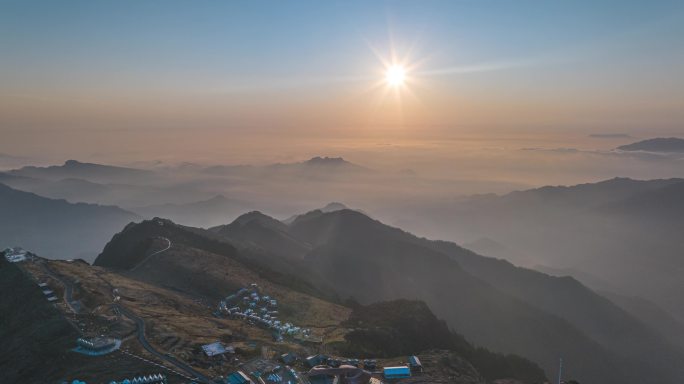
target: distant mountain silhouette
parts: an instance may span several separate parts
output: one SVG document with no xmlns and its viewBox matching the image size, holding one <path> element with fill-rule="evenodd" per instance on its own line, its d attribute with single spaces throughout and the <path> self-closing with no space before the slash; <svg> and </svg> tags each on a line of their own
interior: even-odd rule
<svg viewBox="0 0 684 384">
<path fill-rule="evenodd" d="M 263 166 L 241 165 L 222 165 L 207 167 L 201 172 L 214 175 L 269 175 L 273 176 L 278 175 L 290 177 L 314 177 L 318 178 L 323 177 L 330 178 L 338 176 L 357 174 L 365 174 L 371 171 L 368 168 L 352 163 L 340 157 L 323 157 L 317 156 L 305 161 L 289 163 L 277 163 Z"/>
<path fill-rule="evenodd" d="M 363 168 L 347 161 L 341 157 L 323 157 L 317 156 L 303 162 L 302 164 L 310 166 L 335 167 L 344 167 Z"/>
<path fill-rule="evenodd" d="M 137 215 L 116 207 L 81 203 L 73 204 L 66 201 L 46 198 L 34 194 L 13 189 L 0 183 L 0 215 L 3 219 L 0 225 L 0 247 L 17 245 L 51 258 L 83 258 L 91 261 L 109 238 L 109 234 L 131 221 L 138 219 Z"/>
<path fill-rule="evenodd" d="M 680 223 L 684 215 L 684 180 L 678 179 L 672 179 L 673 182 L 658 188 L 650 189 L 636 193 L 629 197 L 617 202 L 605 204 L 603 208 L 604 211 L 621 215 L 629 215 L 632 219 L 651 220 L 672 220 Z"/>
<path fill-rule="evenodd" d="M 314 157 L 303 162 L 289 163 L 280 163 L 267 166 L 272 170 L 288 172 L 317 172 L 315 173 L 324 172 L 349 173 L 367 172 L 368 169 L 359 165 L 350 162 L 340 157 Z"/>
<path fill-rule="evenodd" d="M 51 180 L 57 180 L 73 178 L 78 179 L 84 179 L 96 182 L 129 182 L 133 180 L 142 181 L 155 175 L 150 171 L 121 167 L 80 162 L 75 160 L 68 160 L 63 165 L 59 165 L 44 167 L 28 166 L 16 170 L 8 171 L 9 174 Z"/>
<path fill-rule="evenodd" d="M 207 198 L 207 192 L 201 191 L 183 182 L 175 181 L 174 175 L 162 174 L 152 171 L 93 164 L 88 164 L 69 161 L 62 166 L 40 167 L 26 167 L 11 171 L 0 173 L 0 182 L 17 189 L 56 199 L 64 199 L 74 203 L 82 202 L 121 206 L 133 211 L 135 207 L 157 206 L 160 201 L 169 202 L 186 201 L 193 198 L 198 199 Z M 198 216 L 201 220 L 202 206 L 197 205 Z M 244 211 L 245 207 L 240 207 L 240 211 L 234 214 Z M 216 223 L 201 223 L 207 226 Z M 198 220 L 191 223 L 199 225 Z M 220 223 L 226 222 L 225 216 Z M 228 216 L 229 220 L 235 216 Z"/>
<path fill-rule="evenodd" d="M 222 224 L 235 218 L 243 212 L 249 207 L 250 203 L 234 199 L 228 198 L 222 195 L 218 195 L 209 199 L 185 204 L 162 204 L 133 208 L 131 210 L 146 218 L 161 217 L 168 218 L 173 221 L 180 224 L 197 227 L 210 227 Z"/>
<path fill-rule="evenodd" d="M 93 182 L 78 178 L 70 178 L 53 181 L 30 178 L 29 180 L 17 181 L 11 182 L 11 186 L 47 197 L 67 200 L 71 202 L 97 202 L 106 199 L 108 194 L 114 189 L 110 186 Z"/>
<path fill-rule="evenodd" d="M 461 237 L 476 239 L 486 237 L 492 238 L 516 252 L 497 254 L 519 264 L 536 265 L 587 272 L 607 282 L 622 295 L 643 297 L 652 301 L 684 321 L 684 304 L 680 298 L 684 284 L 677 271 L 684 266 L 680 256 L 684 250 L 680 235 L 684 229 L 684 223 L 681 219 L 684 205 L 684 179 L 635 180 L 626 178 L 615 178 L 599 182 L 569 186 L 550 186 L 497 196 L 493 195 L 474 197 L 450 206 L 442 222 Z"/>
<path fill-rule="evenodd" d="M 330 202 L 332 203 L 328 203 L 325 207 L 321 208 L 321 211 L 326 212 L 331 212 L 345 209 L 349 209 L 343 204 L 338 202 Z"/>
<path fill-rule="evenodd" d="M 649 139 L 617 147 L 617 149 L 625 151 L 637 151 L 660 152 L 684 152 L 684 139 L 672 137 L 668 138 L 657 138 Z"/>
</svg>

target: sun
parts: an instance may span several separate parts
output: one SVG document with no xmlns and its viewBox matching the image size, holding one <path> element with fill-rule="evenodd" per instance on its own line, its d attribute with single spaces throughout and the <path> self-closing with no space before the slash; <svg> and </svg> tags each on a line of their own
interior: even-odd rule
<svg viewBox="0 0 684 384">
<path fill-rule="evenodd" d="M 405 82 L 406 78 L 406 70 L 403 66 L 399 65 L 391 65 L 386 69 L 385 76 L 385 80 L 387 84 L 393 87 L 398 87 L 402 86 Z"/>
</svg>

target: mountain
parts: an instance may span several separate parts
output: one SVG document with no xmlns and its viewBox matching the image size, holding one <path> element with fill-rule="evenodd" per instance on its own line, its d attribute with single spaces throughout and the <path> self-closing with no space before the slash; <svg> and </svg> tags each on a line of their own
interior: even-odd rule
<svg viewBox="0 0 684 384">
<path fill-rule="evenodd" d="M 228 256 L 282 284 L 328 299 L 351 298 L 365 305 L 388 300 L 408 299 L 424 301 L 435 314 L 474 343 L 492 350 L 520 355 L 539 363 L 549 374 L 555 371 L 558 357 L 562 357 L 575 377 L 581 380 L 608 383 L 628 383 L 654 379 L 666 383 L 673 382 L 682 375 L 678 367 L 684 367 L 684 353 L 663 336 L 623 309 L 571 278 L 549 276 L 540 272 L 514 266 L 506 261 L 480 256 L 453 243 L 428 240 L 389 226 L 353 210 L 340 210 L 327 213 L 317 210 L 299 216 L 289 225 L 258 212 L 244 214 L 230 224 L 213 228 L 209 231 L 179 226 L 162 219 L 132 225 L 113 238 L 96 261 L 96 265 L 119 269 L 132 276 L 197 294 L 210 294 L 226 283 L 220 276 L 227 270 L 240 270 L 225 261 Z M 160 259 L 152 251 L 163 249 L 167 244 L 165 238 L 174 245 Z"/>
<path fill-rule="evenodd" d="M 550 372 L 556 364 L 554 356 L 562 355 L 566 358 L 581 361 L 588 355 L 602 355 L 605 361 L 620 365 L 629 360 L 635 370 L 627 376 L 646 377 L 661 373 L 670 381 L 682 372 L 672 371 L 672 361 L 683 361 L 684 355 L 622 310 L 575 281 L 555 278 L 533 271 L 515 267 L 505 262 L 484 258 L 450 243 L 427 241 L 382 224 L 354 211 L 340 211 L 326 214 L 317 212 L 302 216 L 290 226 L 290 232 L 313 245 L 314 249 L 307 255 L 306 262 L 338 290 L 341 296 L 352 296 L 363 303 L 404 297 L 425 300 L 437 314 L 476 343 L 497 350 L 519 354 L 538 362 Z M 624 380 L 612 377 L 602 368 L 583 360 L 583 372 L 577 377 L 587 379 L 603 375 L 601 382 Z M 657 360 L 644 350 L 661 351 Z M 540 339 L 546 340 L 551 348 L 538 345 Z M 660 364 L 655 370 L 650 364 Z"/>
<path fill-rule="evenodd" d="M 97 253 L 107 241 L 111 233 L 127 223 L 139 218 L 134 214 L 116 207 L 81 203 L 73 204 L 66 201 L 46 198 L 34 194 L 13 189 L 0 183 L 0 215 L 3 219 L 0 225 L 0 242 L 6 246 L 18 245 L 53 258 L 82 258 L 92 261 Z"/>
<path fill-rule="evenodd" d="M 672 137 L 668 138 L 657 138 L 649 139 L 617 147 L 618 150 L 627 151 L 645 151 L 650 152 L 673 153 L 680 153 L 684 152 L 684 139 Z"/>
<path fill-rule="evenodd" d="M 300 168 L 336 170 L 349 171 L 362 171 L 367 169 L 363 167 L 350 162 L 341 157 L 323 157 L 317 156 L 305 161 L 296 163 L 280 163 L 272 165 L 269 167 L 278 169 L 291 168 Z"/>
<path fill-rule="evenodd" d="M 262 255 L 232 244 L 213 232 L 178 225 L 168 220 L 156 218 L 136 224 L 131 224 L 112 238 L 97 259 L 95 265 L 131 278 L 198 298 L 220 299 L 230 292 L 254 282 L 278 299 L 280 315 L 295 319 L 294 323 L 311 323 L 316 319 L 330 317 L 335 311 L 337 323 L 325 327 L 349 333 L 348 337 L 334 340 L 326 347 L 343 355 L 347 353 L 362 354 L 361 348 L 376 348 L 384 351 L 379 357 L 390 357 L 436 349 L 448 350 L 465 359 L 473 358 L 475 367 L 487 378 L 514 378 L 533 381 L 544 380 L 544 373 L 537 365 L 517 356 L 505 356 L 474 347 L 461 336 L 451 332 L 445 323 L 439 321 L 424 303 L 410 302 L 379 303 L 367 307 L 354 304 L 351 317 L 340 305 L 329 302 L 336 299 L 331 293 L 309 284 L 300 269 L 297 274 L 288 274 L 269 262 L 264 262 Z M 241 216 L 230 226 L 244 226 L 258 223 L 275 231 L 282 230 L 283 224 L 255 211 Z M 398 348 L 392 345 L 385 345 L 382 339 L 364 339 L 364 346 L 359 346 L 359 335 L 368 332 L 381 335 L 401 333 L 405 344 Z M 370 314 L 378 323 L 372 324 L 364 320 Z M 377 312 L 383 312 L 383 317 L 372 316 Z M 424 327 L 434 331 L 429 334 Z"/>
<path fill-rule="evenodd" d="M 339 210 L 348 209 L 344 204 L 337 202 L 330 202 L 323 207 L 319 209 L 320 211 L 325 212 L 330 212 Z M 282 220 L 282 222 L 288 225 L 295 221 L 299 215 L 300 214 L 294 214 L 286 219 Z"/>
<path fill-rule="evenodd" d="M 85 163 L 74 160 L 68 160 L 62 165 L 58 165 L 45 167 L 27 166 L 16 170 L 8 171 L 9 174 L 49 180 L 57 180 L 73 178 L 78 179 L 83 179 L 99 183 L 114 182 L 128 182 L 135 180 L 144 182 L 155 175 L 152 171 L 141 170 L 137 169 L 89 163 Z"/>
<path fill-rule="evenodd" d="M 624 309 L 645 324 L 650 326 L 661 335 L 671 341 L 675 344 L 680 345 L 684 344 L 684 324 L 677 320 L 669 313 L 650 301 L 639 297 L 629 297 L 611 292 L 600 291 L 601 295 L 607 298 Z"/>
<path fill-rule="evenodd" d="M 55 199 L 64 199 L 71 202 L 81 202 L 110 205 L 116 205 L 134 211 L 138 207 L 152 211 L 156 209 L 162 210 L 164 206 L 159 201 L 167 202 L 170 213 L 174 213 L 174 210 L 184 210 L 178 202 L 184 202 L 190 199 L 208 199 L 210 195 L 196 187 L 198 183 L 188 183 L 184 181 L 176 181 L 172 178 L 164 180 L 162 175 L 158 174 L 142 177 L 140 173 L 134 172 L 130 174 L 120 173 L 114 177 L 110 177 L 105 174 L 92 176 L 87 173 L 79 173 L 83 178 L 72 177 L 55 179 L 38 177 L 45 177 L 45 171 L 38 172 L 33 176 L 22 176 L 23 170 L 6 173 L 0 173 L 0 182 L 16 189 Z M 199 219 L 203 208 L 201 203 L 195 206 L 191 206 L 185 209 L 186 212 L 193 209 L 197 210 Z M 56 177 L 60 174 L 47 172 L 49 177 Z M 225 216 L 221 222 L 225 222 Z M 219 202 L 215 201 L 208 204 Z M 35 172 L 26 172 L 32 174 Z"/>
<path fill-rule="evenodd" d="M 323 157 L 317 156 L 303 162 L 302 164 L 307 166 L 316 167 L 329 167 L 342 168 L 361 169 L 365 169 L 365 168 L 347 161 L 341 157 Z"/>
<path fill-rule="evenodd" d="M 536 208 L 536 204 L 543 203 L 550 207 L 564 207 L 588 209 L 592 209 L 634 196 L 638 194 L 656 190 L 682 182 L 684 179 L 676 179 L 638 180 L 617 177 L 612 179 L 593 183 L 580 184 L 572 186 L 547 186 L 530 190 L 516 191 L 500 197 L 490 195 L 486 198 L 473 200 L 474 205 L 480 203 L 492 209 L 500 208 L 513 209 L 520 211 Z"/>
<path fill-rule="evenodd" d="M 138 223 L 131 223 L 109 241 L 95 261 L 94 265 L 112 269 L 154 284 L 216 299 L 220 298 L 227 292 L 240 288 L 235 282 L 227 280 L 226 276 L 230 275 L 247 285 L 251 283 L 253 278 L 267 279 L 271 282 L 319 296 L 326 297 L 330 296 L 302 279 L 279 271 L 268 263 L 260 262 L 263 258 L 247 249 L 239 249 L 231 243 L 206 230 L 178 225 L 167 219 L 156 218 Z M 153 257 L 155 251 L 168 247 L 161 258 Z"/>
<path fill-rule="evenodd" d="M 322 281 L 342 297 L 352 297 L 363 304 L 403 298 L 424 300 L 436 314 L 477 344 L 496 350 L 520 354 L 540 363 L 551 373 L 557 363 L 555 355 L 582 362 L 581 376 L 588 378 L 601 376 L 606 382 L 621 380 L 600 366 L 594 366 L 584 358 L 592 355 L 617 366 L 629 362 L 636 370 L 629 375 L 645 377 L 661 371 L 650 367 L 650 358 L 643 353 L 644 349 L 654 348 L 675 361 L 683 356 L 660 337 L 629 314 L 572 279 L 552 277 L 535 271 L 516 267 L 505 261 L 480 256 L 451 243 L 426 240 L 371 219 L 359 212 L 344 210 L 325 213 L 319 210 L 298 216 L 289 226 L 258 213 L 249 215 L 260 219 L 249 221 L 252 225 L 240 225 L 240 232 L 226 229 L 238 226 L 234 223 L 214 232 L 231 240 L 249 238 L 252 249 L 261 247 L 261 254 L 277 254 L 316 285 Z M 287 239 L 288 247 L 272 242 L 272 238 Z M 268 262 L 275 265 L 277 257 L 271 256 Z M 541 339 L 550 341 L 544 345 L 538 344 Z M 676 376 L 677 372 L 667 372 L 668 377 Z M 664 365 L 664 371 L 671 370 L 671 366 Z"/>
<path fill-rule="evenodd" d="M 463 240 L 489 238 L 504 246 L 494 256 L 503 257 L 519 265 L 543 265 L 551 268 L 577 271 L 582 275 L 590 274 L 598 281 L 605 281 L 604 288 L 624 296 L 641 297 L 651 301 L 683 321 L 684 307 L 680 294 L 684 287 L 678 272 L 684 266 L 680 256 L 684 250 L 684 242 L 680 234 L 684 227 L 681 219 L 684 205 L 684 179 L 635 180 L 624 178 L 616 178 L 599 182 L 569 186 L 551 186 L 515 192 L 500 196 L 477 196 L 445 206 L 434 207 L 432 218 Z"/>
<path fill-rule="evenodd" d="M 19 183 L 21 182 L 14 182 L 9 186 L 34 193 L 42 196 L 59 199 L 64 199 L 71 202 L 77 202 L 104 203 L 103 200 L 107 200 L 107 195 L 111 193 L 111 189 L 108 185 L 101 184 L 78 178 L 72 178 L 62 179 L 54 181 L 50 180 L 42 180 L 31 178 L 29 182 Z"/>
<path fill-rule="evenodd" d="M 318 156 L 307 160 L 299 162 L 287 163 L 277 163 L 263 166 L 241 165 L 223 165 L 207 167 L 202 170 L 202 173 L 219 176 L 252 176 L 259 175 L 264 176 L 269 175 L 273 177 L 281 176 L 307 178 L 311 177 L 318 178 L 324 177 L 329 178 L 337 176 L 363 175 L 371 171 L 367 168 L 350 162 L 341 157 L 322 157 Z"/>
<path fill-rule="evenodd" d="M 185 204 L 173 204 L 167 203 L 135 208 L 131 209 L 145 218 L 164 217 L 181 224 L 196 227 L 211 227 L 219 225 L 235 218 L 249 207 L 250 203 L 234 199 L 229 199 L 222 195 L 218 195 L 209 199 Z"/>
<path fill-rule="evenodd" d="M 612 352 L 640 362 L 661 372 L 671 370 L 673 362 L 681 360 L 684 356 L 684 350 L 671 344 L 671 336 L 658 331 L 663 327 L 651 328 L 643 322 L 644 318 L 624 309 L 586 287 L 573 278 L 567 277 L 553 277 L 537 271 L 517 267 L 504 260 L 482 257 L 448 242 L 432 242 L 432 246 L 453 257 L 465 270 L 500 290 L 568 321 L 574 326 Z M 658 357 L 650 356 L 646 350 L 657 351 Z"/>
<path fill-rule="evenodd" d="M 681 223 L 681 219 L 684 215 L 684 180 L 680 179 L 671 179 L 672 182 L 660 187 L 638 192 L 620 201 L 603 205 L 603 211 L 618 215 L 628 216 L 635 220 L 641 220 L 672 221 L 674 224 Z"/>
<path fill-rule="evenodd" d="M 471 242 L 464 243 L 463 247 L 473 251 L 481 255 L 486 255 L 503 259 L 507 256 L 515 254 L 519 260 L 525 257 L 514 250 L 490 238 L 484 237 Z"/>
<path fill-rule="evenodd" d="M 303 255 L 307 253 L 311 248 L 308 244 L 302 242 L 288 233 L 288 228 L 286 224 L 261 213 L 257 211 L 255 211 L 240 216 L 230 224 L 211 228 L 211 231 L 239 246 L 249 249 L 258 249 L 263 250 L 265 255 L 276 255 L 279 257 L 271 262 L 276 263 L 281 263 L 283 256 L 285 260 L 299 261 L 303 260 Z"/>
<path fill-rule="evenodd" d="M 311 182 L 316 182 L 359 177 L 366 177 L 374 174 L 371 170 L 362 166 L 352 163 L 340 157 L 314 157 L 306 161 L 291 163 L 279 163 L 260 168 L 262 172 L 275 178 L 284 178 L 287 180 L 305 180 Z"/>
<path fill-rule="evenodd" d="M 320 210 L 323 212 L 331 212 L 345 209 L 349 209 L 343 204 L 338 202 L 332 202 L 330 203 L 329 203 Z"/>
</svg>

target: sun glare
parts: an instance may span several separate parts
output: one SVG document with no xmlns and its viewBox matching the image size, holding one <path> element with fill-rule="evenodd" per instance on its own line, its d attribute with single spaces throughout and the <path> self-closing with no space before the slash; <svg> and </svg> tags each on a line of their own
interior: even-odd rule
<svg viewBox="0 0 684 384">
<path fill-rule="evenodd" d="M 405 81 L 406 77 L 406 72 L 405 68 L 399 65 L 393 65 L 388 67 L 385 74 L 385 79 L 388 85 L 395 87 L 398 87 L 403 85 Z"/>
</svg>

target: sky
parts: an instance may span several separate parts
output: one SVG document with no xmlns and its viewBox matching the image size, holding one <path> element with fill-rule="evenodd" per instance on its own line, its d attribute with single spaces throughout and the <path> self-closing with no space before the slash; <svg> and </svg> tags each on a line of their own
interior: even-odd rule
<svg viewBox="0 0 684 384">
<path fill-rule="evenodd" d="M 434 162 L 450 160 L 450 154 L 478 141 L 477 148 L 576 147 L 584 149 L 608 148 L 615 143 L 590 141 L 586 135 L 597 133 L 624 133 L 636 138 L 684 135 L 684 3 L 680 1 L 297 1 L 2 1 L 0 10 L 0 154 L 53 161 L 71 158 L 117 163 L 193 161 L 210 163 L 287 161 L 317 155 L 357 156 L 358 161 L 401 168 L 420 157 L 424 163 L 435 145 Z M 398 90 L 383 82 L 387 62 L 407 67 L 407 82 Z"/>
</svg>

